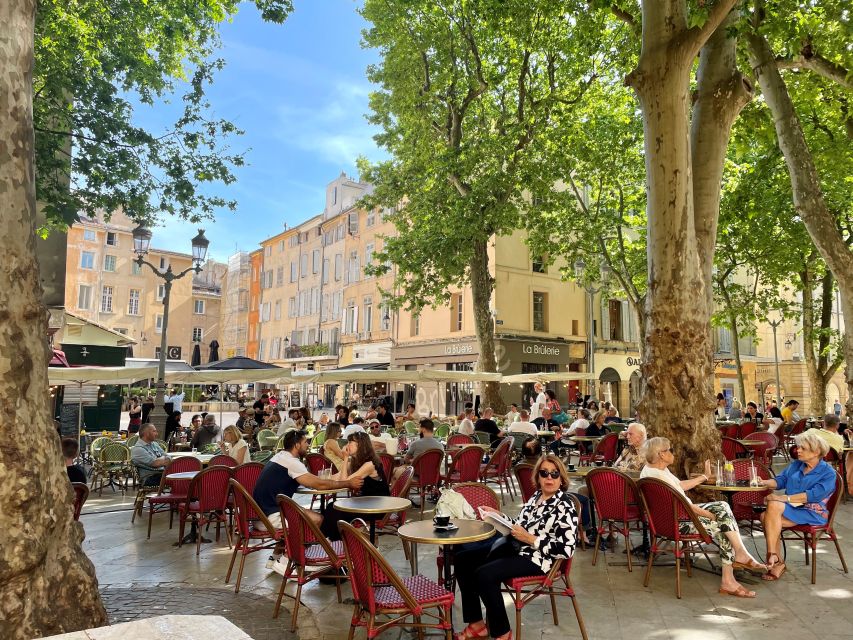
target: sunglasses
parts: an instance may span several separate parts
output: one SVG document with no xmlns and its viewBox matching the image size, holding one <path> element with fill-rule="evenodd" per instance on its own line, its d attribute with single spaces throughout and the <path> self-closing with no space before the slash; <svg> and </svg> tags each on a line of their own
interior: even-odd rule
<svg viewBox="0 0 853 640">
<path fill-rule="evenodd" d="M 538 472 L 539 478 L 546 478 L 550 476 L 552 479 L 556 479 L 560 478 L 560 472 L 557 470 L 548 471 L 541 468 Z"/>
</svg>

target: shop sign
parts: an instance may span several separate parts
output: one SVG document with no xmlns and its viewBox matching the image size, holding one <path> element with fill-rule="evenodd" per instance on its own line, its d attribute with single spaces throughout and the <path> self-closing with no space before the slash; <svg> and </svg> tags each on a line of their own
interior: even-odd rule
<svg viewBox="0 0 853 640">
<path fill-rule="evenodd" d="M 560 354 L 560 347 L 543 344 L 522 344 L 522 354 L 544 355 L 559 356 Z"/>
<path fill-rule="evenodd" d="M 642 366 L 642 359 L 640 358 L 630 357 L 630 356 L 626 358 L 626 362 L 629 367 L 634 367 L 634 366 L 638 367 Z"/>
<path fill-rule="evenodd" d="M 445 345 L 444 350 L 445 355 L 464 355 L 473 353 L 473 345 L 470 343 L 461 343 L 459 344 L 451 344 Z"/>
</svg>

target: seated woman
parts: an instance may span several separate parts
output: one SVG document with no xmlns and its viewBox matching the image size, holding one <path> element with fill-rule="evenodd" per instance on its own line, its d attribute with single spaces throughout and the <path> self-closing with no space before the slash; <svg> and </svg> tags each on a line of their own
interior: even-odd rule
<svg viewBox="0 0 853 640">
<path fill-rule="evenodd" d="M 593 415 L 591 422 L 586 429 L 586 436 L 602 436 L 609 432 L 605 425 L 605 421 L 607 417 L 607 412 L 603 410 L 600 410 Z"/>
<path fill-rule="evenodd" d="M 576 542 L 577 516 L 573 503 L 565 493 L 569 483 L 567 472 L 559 458 L 552 454 L 539 459 L 534 469 L 534 474 L 537 490 L 521 510 L 507 542 L 515 541 L 515 544 L 502 543 L 499 548 L 485 549 L 474 549 L 457 552 L 455 556 L 455 571 L 462 599 L 463 619 L 467 624 L 464 630 L 455 636 L 456 640 L 491 637 L 507 640 L 511 637 L 510 626 L 500 589 L 504 580 L 514 577 L 544 575 L 550 571 L 554 563 L 573 555 Z M 482 616 L 481 600 L 486 609 L 486 619 Z"/>
<path fill-rule="evenodd" d="M 344 481 L 362 477 L 364 481 L 359 495 L 366 496 L 390 496 L 390 488 L 387 480 L 384 475 L 384 468 L 372 445 L 369 435 L 364 432 L 357 432 L 350 435 L 346 446 L 343 451 L 343 461 L 341 469 L 332 479 Z M 337 525 L 340 520 L 349 522 L 356 518 L 357 514 L 338 511 L 331 505 L 324 513 L 321 531 L 329 540 L 339 540 L 340 536 Z"/>
<path fill-rule="evenodd" d="M 641 478 L 654 478 L 662 480 L 674 488 L 688 501 L 699 520 L 719 547 L 722 566 L 722 576 L 719 594 L 746 598 L 755 598 L 755 592 L 746 589 L 734 578 L 734 569 L 766 570 L 765 565 L 758 563 L 745 548 L 735 519 L 728 504 L 723 501 L 710 502 L 697 505 L 692 503 L 684 492 L 709 481 L 711 470 L 710 460 L 705 461 L 703 475 L 687 480 L 680 480 L 667 468 L 674 462 L 674 456 L 669 439 L 657 437 L 648 440 L 645 449 L 646 464 L 641 472 Z M 682 527 L 682 533 L 696 533 L 692 523 L 685 523 Z"/>
<path fill-rule="evenodd" d="M 783 494 L 769 494 L 765 499 L 767 509 L 762 518 L 767 548 L 767 558 L 768 572 L 763 576 L 764 580 L 778 580 L 786 570 L 786 565 L 779 557 L 779 546 L 782 527 L 798 525 L 825 525 L 828 517 L 827 503 L 836 486 L 836 472 L 823 458 L 830 448 L 826 441 L 811 431 L 807 431 L 795 437 L 799 458 L 793 461 L 774 479 L 761 480 L 763 485 L 772 489 L 784 490 Z"/>
<path fill-rule="evenodd" d="M 343 452 L 337 440 L 341 437 L 342 428 L 340 423 L 332 422 L 327 425 L 325 432 L 326 436 L 324 442 L 319 451 L 328 458 L 335 466 L 337 470 L 343 470 Z"/>
<path fill-rule="evenodd" d="M 219 443 L 221 451 L 235 459 L 239 465 L 251 461 L 247 444 L 243 439 L 242 434 L 238 428 L 234 425 L 230 425 L 224 429 L 222 439 Z"/>
</svg>

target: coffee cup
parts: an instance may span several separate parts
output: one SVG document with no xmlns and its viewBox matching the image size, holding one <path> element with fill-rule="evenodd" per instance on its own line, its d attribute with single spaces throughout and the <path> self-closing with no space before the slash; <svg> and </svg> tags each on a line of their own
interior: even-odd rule
<svg viewBox="0 0 853 640">
<path fill-rule="evenodd" d="M 601 467 L 604 465 L 604 461 L 602 460 L 598 460 L 594 462 L 597 467 Z"/>
<path fill-rule="evenodd" d="M 568 471 L 572 471 L 572 472 L 576 470 L 576 468 L 575 464 L 568 464 Z"/>
<path fill-rule="evenodd" d="M 440 515 L 436 515 L 433 520 L 436 526 L 445 527 L 450 524 L 450 516 Z"/>
</svg>

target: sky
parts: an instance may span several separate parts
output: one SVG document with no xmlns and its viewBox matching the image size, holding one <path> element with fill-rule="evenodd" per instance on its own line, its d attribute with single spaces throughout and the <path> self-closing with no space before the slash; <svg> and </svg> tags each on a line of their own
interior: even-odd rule
<svg viewBox="0 0 853 640">
<path fill-rule="evenodd" d="M 361 31 L 368 24 L 355 12 L 360 3 L 353 0 L 295 0 L 294 11 L 284 25 L 265 24 L 252 4 L 245 2 L 231 23 L 224 24 L 221 30 L 223 46 L 217 55 L 227 62 L 207 91 L 213 114 L 236 124 L 246 134 L 231 139 L 232 149 L 246 152 L 247 166 L 236 170 L 237 181 L 230 186 L 217 186 L 216 192 L 239 203 L 237 212 L 223 211 L 203 227 L 211 243 L 208 256 L 223 261 L 238 250 L 254 251 L 261 240 L 282 231 L 284 224 L 293 225 L 323 211 L 325 186 L 343 171 L 354 177 L 358 174 L 354 163 L 360 154 L 374 160 L 383 157 L 371 138 L 377 131 L 365 121 L 371 87 L 364 74 L 368 65 L 378 61 L 378 52 L 361 48 Z M 190 240 L 196 233 L 196 226 L 170 218 L 166 227 L 155 227 L 152 247 L 190 253 Z M 140 121 L 151 127 L 167 127 L 174 110 L 158 104 L 152 111 L 139 110 Z"/>
</svg>

